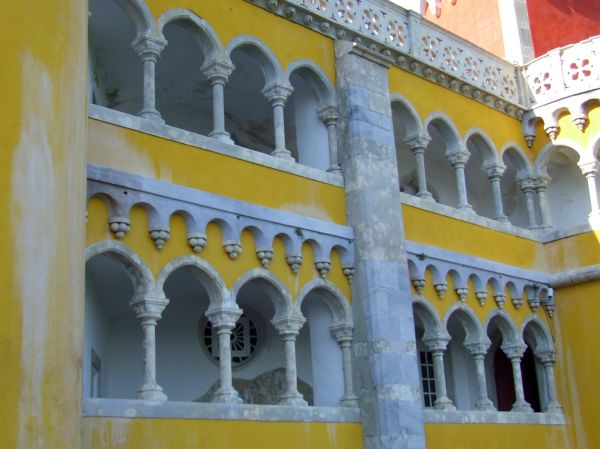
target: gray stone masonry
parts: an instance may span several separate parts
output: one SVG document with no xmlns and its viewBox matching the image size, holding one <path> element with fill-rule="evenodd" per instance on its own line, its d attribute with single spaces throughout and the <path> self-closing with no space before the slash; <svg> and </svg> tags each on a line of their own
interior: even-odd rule
<svg viewBox="0 0 600 449">
<path fill-rule="evenodd" d="M 354 364 L 356 387 L 361 407 L 365 449 L 425 449 L 424 429 L 414 329 L 403 227 L 397 165 L 387 76 L 388 62 L 377 54 L 348 42 L 336 41 L 336 64 L 341 123 L 340 135 L 341 139 L 340 158 L 345 179 L 348 221 L 355 231 L 355 258 L 356 274 L 352 286 L 355 329 Z"/>
</svg>

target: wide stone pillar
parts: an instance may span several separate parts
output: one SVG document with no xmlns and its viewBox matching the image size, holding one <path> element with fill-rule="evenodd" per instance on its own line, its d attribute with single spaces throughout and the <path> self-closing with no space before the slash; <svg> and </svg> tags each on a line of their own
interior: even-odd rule
<svg viewBox="0 0 600 449">
<path fill-rule="evenodd" d="M 379 54 L 343 41 L 337 41 L 335 45 L 337 82 L 340 107 L 340 160 L 345 180 L 348 222 L 355 230 L 355 273 L 352 284 L 354 324 L 354 359 L 355 385 L 362 411 L 364 444 L 367 449 L 425 449 L 424 430 L 412 307 L 404 237 L 397 164 L 387 77 L 388 63 Z"/>
<path fill-rule="evenodd" d="M 241 403 L 242 401 L 238 393 L 233 387 L 232 376 L 231 341 L 231 335 L 242 312 L 239 307 L 220 307 L 206 311 L 206 315 L 210 321 L 218 336 L 219 352 L 220 382 L 219 388 L 215 393 L 212 399 L 213 402 L 230 403 Z"/>
<path fill-rule="evenodd" d="M 143 333 L 143 351 L 144 377 L 142 386 L 137 390 L 136 397 L 138 399 L 154 401 L 166 401 L 167 397 L 163 392 L 162 388 L 157 384 L 156 377 L 156 353 L 155 330 L 158 320 L 161 318 L 162 312 L 168 303 L 168 300 L 163 298 L 135 298 L 129 304 L 136 314 L 136 318 L 140 319 Z"/>
</svg>

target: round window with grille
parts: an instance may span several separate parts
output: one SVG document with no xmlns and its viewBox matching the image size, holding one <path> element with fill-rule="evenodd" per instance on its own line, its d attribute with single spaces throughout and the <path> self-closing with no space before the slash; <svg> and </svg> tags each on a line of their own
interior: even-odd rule
<svg viewBox="0 0 600 449">
<path fill-rule="evenodd" d="M 232 366 L 238 366 L 250 360 L 257 350 L 259 338 L 259 330 L 255 321 L 244 313 L 239 318 L 231 334 L 231 344 Z M 212 326 L 209 320 L 204 320 L 201 323 L 201 340 L 209 354 L 216 360 L 219 360 L 219 341 L 217 331 Z"/>
</svg>

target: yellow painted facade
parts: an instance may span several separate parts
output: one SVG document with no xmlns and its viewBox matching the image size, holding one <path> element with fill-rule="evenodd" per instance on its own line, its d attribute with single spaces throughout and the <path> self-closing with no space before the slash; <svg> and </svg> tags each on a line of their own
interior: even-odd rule
<svg viewBox="0 0 600 449">
<path fill-rule="evenodd" d="M 6 2 L 0 8 L 3 23 L 0 48 L 8 63 L 0 71 L 0 85 L 6 94 L 1 104 L 0 163 L 3 168 L 0 223 L 4 256 L 0 263 L 3 313 L 0 322 L 0 423 L 0 447 L 8 449 L 61 448 L 105 449 L 162 448 L 192 449 L 203 445 L 218 448 L 362 449 L 363 433 L 361 423 L 236 421 L 232 420 L 82 417 L 81 369 L 84 302 L 84 247 L 115 238 L 108 228 L 109 212 L 104 200 L 94 197 L 87 203 L 87 225 L 84 219 L 85 163 L 98 165 L 344 226 L 347 217 L 345 188 L 87 117 L 85 92 L 86 4 L 73 0 L 51 0 L 44 2 Z M 553 319 L 540 308 L 534 313 L 551 328 L 557 349 L 556 381 L 566 425 L 425 423 L 427 449 L 496 448 L 592 449 L 600 446 L 596 400 L 600 358 L 594 344 L 598 338 L 600 280 L 556 290 L 557 309 Z M 551 274 L 600 263 L 599 248 L 600 231 L 587 231 L 546 243 L 472 223 L 404 203 L 402 210 L 407 240 L 520 268 Z M 335 84 L 335 60 L 332 39 L 241 0 L 202 2 L 187 0 L 147 0 L 148 7 L 156 19 L 171 8 L 189 8 L 212 25 L 224 46 L 241 33 L 256 36 L 272 50 L 283 68 L 301 57 L 315 62 Z M 433 113 L 442 113 L 454 123 L 461 137 L 474 127 L 484 131 L 498 151 L 511 141 L 526 149 L 519 120 L 393 66 L 388 72 L 390 93 L 402 95 L 416 110 L 423 122 Z M 138 254 L 156 277 L 171 260 L 193 254 L 186 240 L 186 223 L 180 215 L 171 216 L 169 241 L 159 252 L 148 235 L 148 212 L 138 205 L 131 212 L 131 230 L 120 242 Z M 245 273 L 260 266 L 253 237 L 247 230 L 241 234 L 242 254 L 234 261 L 223 251 L 221 229 L 210 223 L 206 231 L 208 244 L 199 256 L 217 269 L 229 289 Z M 298 275 L 289 270 L 284 242 L 278 238 L 273 243 L 274 258 L 268 268 L 296 298 L 304 285 L 319 277 L 310 245 L 302 245 L 303 262 Z M 589 125 L 581 133 L 568 115 L 561 115 L 559 140 L 585 148 L 598 147 L 600 107 L 589 108 Z M 439 299 L 428 271 L 423 293 L 441 317 L 459 300 L 449 276 L 446 298 Z M 487 302 L 481 307 L 471 287 L 465 302 L 483 325 L 496 307 L 489 285 Z M 351 301 L 351 288 L 342 271 L 342 262 L 334 251 L 328 279 Z M 531 313 L 526 304 L 516 311 L 507 292 L 505 310 L 519 327 Z M 541 124 L 533 148 L 524 151 L 532 164 L 549 141 Z"/>
</svg>

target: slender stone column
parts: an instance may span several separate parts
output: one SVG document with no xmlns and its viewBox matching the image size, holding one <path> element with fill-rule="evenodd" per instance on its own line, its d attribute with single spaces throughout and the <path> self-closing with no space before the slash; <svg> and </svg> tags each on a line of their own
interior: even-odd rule
<svg viewBox="0 0 600 449">
<path fill-rule="evenodd" d="M 363 418 L 362 426 L 365 449 L 425 449 L 422 403 L 411 300 L 411 291 L 404 237 L 396 152 L 393 130 L 387 73 L 389 61 L 378 53 L 345 41 L 335 41 L 336 69 L 340 115 L 340 160 L 344 174 L 348 223 L 353 226 L 355 238 L 355 274 L 351 285 L 353 301 L 354 331 L 353 365 L 358 396 Z"/>
<path fill-rule="evenodd" d="M 465 151 L 459 151 L 454 153 L 447 155 L 448 159 L 453 167 L 455 172 L 458 194 L 458 209 L 468 211 L 472 211 L 472 207 L 468 202 L 465 175 L 465 166 L 470 154 Z"/>
<path fill-rule="evenodd" d="M 210 82 L 212 87 L 213 105 L 213 130 L 209 133 L 209 137 L 213 137 L 227 143 L 234 143 L 225 129 L 224 87 L 228 80 L 228 78 L 235 67 L 230 62 L 219 60 L 213 60 L 205 65 L 202 70 Z"/>
<path fill-rule="evenodd" d="M 529 224 L 528 229 L 536 229 L 538 228 L 534 198 L 534 183 L 532 178 L 528 177 L 517 181 L 519 185 L 525 196 Z"/>
<path fill-rule="evenodd" d="M 142 386 L 137 390 L 136 397 L 138 399 L 154 401 L 166 401 L 167 397 L 163 392 L 162 388 L 156 383 L 156 360 L 155 329 L 158 321 L 161 317 L 162 312 L 168 303 L 168 300 L 163 298 L 152 299 L 148 298 L 137 298 L 130 301 L 130 306 L 136 314 L 137 318 L 141 320 L 143 335 L 144 367 L 144 380 Z"/>
<path fill-rule="evenodd" d="M 284 107 L 288 98 L 293 91 L 292 87 L 286 84 L 280 83 L 274 83 L 262 90 L 263 95 L 267 98 L 273 108 L 274 122 L 275 148 L 271 154 L 277 157 L 290 160 L 294 160 L 289 150 L 286 149 L 285 144 L 285 132 Z"/>
<path fill-rule="evenodd" d="M 525 345 L 519 344 L 511 344 L 507 345 L 502 345 L 501 348 L 510 360 L 512 367 L 516 400 L 511 409 L 511 411 L 520 412 L 533 412 L 531 406 L 525 401 L 522 378 L 521 367 L 521 358 L 526 348 Z"/>
<path fill-rule="evenodd" d="M 540 229 L 545 230 L 553 229 L 552 223 L 551 219 L 549 206 L 547 198 L 547 189 L 550 179 L 548 176 L 539 176 L 535 180 L 534 188 L 537 194 L 540 211 L 541 222 Z"/>
<path fill-rule="evenodd" d="M 419 134 L 406 139 L 405 141 L 416 160 L 418 191 L 417 196 L 424 199 L 433 200 L 433 197 L 427 189 L 427 183 L 425 165 L 425 158 L 424 154 L 427 147 L 431 140 L 431 138 L 424 134 Z"/>
<path fill-rule="evenodd" d="M 150 35 L 144 35 L 134 41 L 132 45 L 134 49 L 143 62 L 143 105 L 142 109 L 138 114 L 140 117 L 162 123 L 164 122 L 156 108 L 155 77 L 155 68 L 161 53 L 168 43 L 164 40 Z"/>
<path fill-rule="evenodd" d="M 298 406 L 306 406 L 307 403 L 297 388 L 297 370 L 295 345 L 298 334 L 305 321 L 304 318 L 293 316 L 295 317 L 286 317 L 278 319 L 274 319 L 273 323 L 282 338 L 284 342 L 284 346 L 286 362 L 286 380 L 287 388 L 281 399 L 280 404 Z"/>
<path fill-rule="evenodd" d="M 591 209 L 589 216 L 592 217 L 596 217 L 600 214 L 600 210 L 598 201 L 598 197 L 596 180 L 598 173 L 598 162 L 595 160 L 589 162 L 578 164 L 583 174 L 586 178 L 588 186 Z"/>
<path fill-rule="evenodd" d="M 351 359 L 351 349 L 353 337 L 353 326 L 350 324 L 344 323 L 339 325 L 335 325 L 330 328 L 330 332 L 341 348 L 343 365 L 344 385 L 344 394 L 340 401 L 343 406 L 352 407 L 358 407 L 358 399 L 354 392 Z"/>
<path fill-rule="evenodd" d="M 488 398 L 486 374 L 485 371 L 485 358 L 488 349 L 491 343 L 488 339 L 478 341 L 465 343 L 465 347 L 469 350 L 474 359 L 476 368 L 476 374 L 478 390 L 478 399 L 475 405 L 475 409 L 483 411 L 492 411 L 496 410 L 492 401 Z"/>
<path fill-rule="evenodd" d="M 321 119 L 327 128 L 330 162 L 330 167 L 326 170 L 329 172 L 341 174 L 341 168 L 339 164 L 338 153 L 337 131 L 338 109 L 337 105 L 326 105 L 317 111 L 320 119 Z"/>
<path fill-rule="evenodd" d="M 494 165 L 489 167 L 485 168 L 486 174 L 490 182 L 492 190 L 494 205 L 495 217 L 494 217 L 497 221 L 508 223 L 509 221 L 507 217 L 504 213 L 503 208 L 501 188 L 500 181 L 505 171 L 505 167 L 498 165 Z"/>
<path fill-rule="evenodd" d="M 547 403 L 544 411 L 547 413 L 562 413 L 563 409 L 558 400 L 554 373 L 555 359 L 555 351 L 544 351 L 536 355 L 543 365 L 548 396 L 548 403 Z"/>
<path fill-rule="evenodd" d="M 440 410 L 456 410 L 456 408 L 448 397 L 446 383 L 443 357 L 450 339 L 449 337 L 443 337 L 439 337 L 427 338 L 423 338 L 423 342 L 432 354 L 434 372 L 436 389 L 436 400 L 434 403 L 434 408 Z"/>
<path fill-rule="evenodd" d="M 232 381 L 231 344 L 231 334 L 242 312 L 238 307 L 229 306 L 216 308 L 205 312 L 207 316 L 218 335 L 219 351 L 220 381 L 220 386 L 212 398 L 212 402 L 231 403 L 241 403 L 242 401 L 234 387 Z"/>
</svg>

